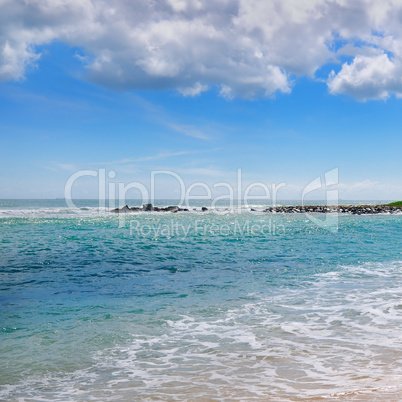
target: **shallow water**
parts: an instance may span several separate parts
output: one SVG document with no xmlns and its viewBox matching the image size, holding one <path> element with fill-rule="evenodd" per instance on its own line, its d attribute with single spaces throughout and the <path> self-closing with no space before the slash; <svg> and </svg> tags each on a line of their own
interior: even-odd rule
<svg viewBox="0 0 402 402">
<path fill-rule="evenodd" d="M 402 394 L 402 215 L 359 216 L 343 215 L 339 217 L 339 228 L 335 233 L 318 226 L 305 215 L 250 213 L 235 214 L 193 213 L 140 213 L 122 217 L 98 211 L 93 204 L 83 201 L 75 211 L 68 210 L 61 201 L 15 202 L 7 201 L 0 205 L 0 338 L 0 398 L 35 400 L 97 399 L 106 400 L 154 399 L 169 400 L 197 399 L 240 400 L 340 398 L 401 400 Z"/>
</svg>

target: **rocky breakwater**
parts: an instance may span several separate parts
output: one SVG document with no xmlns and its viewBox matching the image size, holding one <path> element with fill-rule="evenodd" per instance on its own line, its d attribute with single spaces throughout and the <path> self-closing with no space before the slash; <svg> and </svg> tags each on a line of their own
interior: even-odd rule
<svg viewBox="0 0 402 402">
<path fill-rule="evenodd" d="M 402 213 L 402 206 L 382 205 L 341 205 L 337 206 L 315 205 L 305 205 L 303 206 L 278 206 L 266 208 L 263 212 L 274 213 L 342 213 L 358 215 L 377 214 L 389 214 Z"/>
<path fill-rule="evenodd" d="M 263 210 L 262 212 L 271 213 L 339 213 L 359 215 L 376 214 L 391 214 L 402 213 L 402 205 L 385 205 L 341 205 L 337 206 L 317 205 L 291 206 L 281 206 L 269 207 Z M 178 206 L 157 207 L 150 204 L 145 204 L 141 207 L 130 207 L 127 205 L 121 208 L 115 208 L 109 212 L 116 213 L 151 212 L 170 212 L 174 213 L 181 212 L 188 212 L 189 208 L 182 208 Z M 191 209 L 194 211 L 204 212 L 209 211 L 207 207 L 198 208 Z M 262 211 L 251 208 L 249 212 L 260 212 Z"/>
<path fill-rule="evenodd" d="M 151 204 L 145 204 L 141 207 L 130 207 L 127 205 L 121 208 L 116 208 L 110 211 L 110 212 L 115 213 L 122 213 L 143 212 L 170 212 L 174 213 L 179 212 L 187 212 L 190 210 L 187 208 L 181 208 L 177 206 L 158 207 Z M 202 207 L 201 211 L 203 212 L 208 211 L 208 208 L 204 207 Z"/>
</svg>

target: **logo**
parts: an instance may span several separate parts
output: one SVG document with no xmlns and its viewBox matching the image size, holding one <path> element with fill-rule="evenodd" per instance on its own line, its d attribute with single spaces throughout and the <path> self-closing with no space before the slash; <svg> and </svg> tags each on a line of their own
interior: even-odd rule
<svg viewBox="0 0 402 402">
<path fill-rule="evenodd" d="M 168 170 L 161 170 L 151 171 L 148 185 L 137 181 L 133 181 L 129 183 L 116 181 L 116 171 L 101 168 L 96 170 L 81 170 L 70 176 L 65 185 L 65 199 L 68 207 L 72 209 L 76 207 L 72 198 L 73 188 L 79 181 L 92 180 L 97 188 L 98 209 L 99 213 L 107 214 L 110 210 L 125 206 L 129 197 L 134 192 L 137 196 L 137 202 L 147 208 L 137 207 L 133 210 L 146 212 L 154 210 L 158 185 L 168 182 L 176 189 L 176 205 L 163 209 L 170 212 L 187 211 L 193 211 L 195 201 L 198 205 L 207 204 L 202 210 L 215 214 L 236 214 L 256 212 L 271 212 L 304 213 L 308 219 L 319 227 L 334 233 L 338 231 L 338 216 L 339 196 L 338 192 L 339 176 L 338 167 L 328 171 L 322 177 L 318 176 L 303 187 L 300 187 L 300 203 L 296 208 L 278 206 L 279 192 L 286 190 L 287 186 L 285 182 L 269 184 L 262 182 L 243 183 L 242 169 L 237 169 L 236 182 L 234 183 L 220 181 L 211 185 L 205 182 L 199 181 L 189 184 L 176 172 Z M 323 191 L 325 195 L 318 208 L 311 207 L 307 200 L 315 193 L 322 197 Z M 123 213 L 133 211 L 128 206 L 119 211 L 119 227 L 125 227 L 127 214 Z"/>
</svg>

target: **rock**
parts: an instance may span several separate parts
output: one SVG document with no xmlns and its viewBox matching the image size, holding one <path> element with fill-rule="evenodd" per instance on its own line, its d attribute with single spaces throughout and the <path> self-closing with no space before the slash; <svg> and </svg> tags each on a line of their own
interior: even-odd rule
<svg viewBox="0 0 402 402">
<path fill-rule="evenodd" d="M 129 205 L 125 205 L 125 206 L 121 208 L 117 208 L 110 211 L 110 212 L 117 213 L 126 213 L 131 212 L 131 209 L 127 206 Z"/>
<path fill-rule="evenodd" d="M 314 205 L 309 205 L 307 206 L 282 206 L 268 207 L 262 211 L 264 212 L 271 213 L 320 213 L 343 213 L 356 215 L 379 214 L 381 213 L 394 214 L 402 212 L 402 207 L 397 207 L 386 205 L 342 205 L 336 206 Z M 125 213 L 143 211 L 149 212 L 153 211 L 177 213 L 175 212 L 189 211 L 189 208 L 181 208 L 177 206 L 159 207 L 155 207 L 149 203 L 143 205 L 143 207 L 130 207 L 127 205 L 121 208 L 116 208 L 109 211 L 112 213 Z M 200 211 L 204 212 L 208 211 L 208 207 L 202 207 Z M 256 212 L 255 208 L 250 208 L 250 211 Z M 196 211 L 197 207 L 192 209 Z"/>
<path fill-rule="evenodd" d="M 144 204 L 143 207 L 143 211 L 150 212 L 154 210 L 152 209 L 154 209 L 152 204 L 148 203 L 149 204 Z"/>
<path fill-rule="evenodd" d="M 386 213 L 391 214 L 401 212 L 401 208 L 397 208 L 387 205 L 341 205 L 337 206 L 313 205 L 306 206 L 285 206 L 269 207 L 263 210 L 263 212 L 274 213 L 320 213 L 343 213 L 357 215 L 378 214 L 382 213 Z"/>
</svg>

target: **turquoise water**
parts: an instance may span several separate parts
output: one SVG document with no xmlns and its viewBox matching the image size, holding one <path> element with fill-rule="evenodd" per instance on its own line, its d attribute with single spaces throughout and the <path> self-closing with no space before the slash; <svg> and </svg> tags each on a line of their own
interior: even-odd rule
<svg viewBox="0 0 402 402">
<path fill-rule="evenodd" d="M 253 213 L 141 213 L 120 217 L 97 209 L 93 201 L 79 201 L 75 210 L 69 210 L 62 200 L 46 201 L 2 200 L 0 204 L 0 337 L 0 399 L 53 400 L 213 399 L 222 400 L 285 400 L 320 397 L 401 399 L 402 392 L 402 215 L 339 216 L 339 229 L 335 233 L 319 227 L 305 215 Z"/>
</svg>

